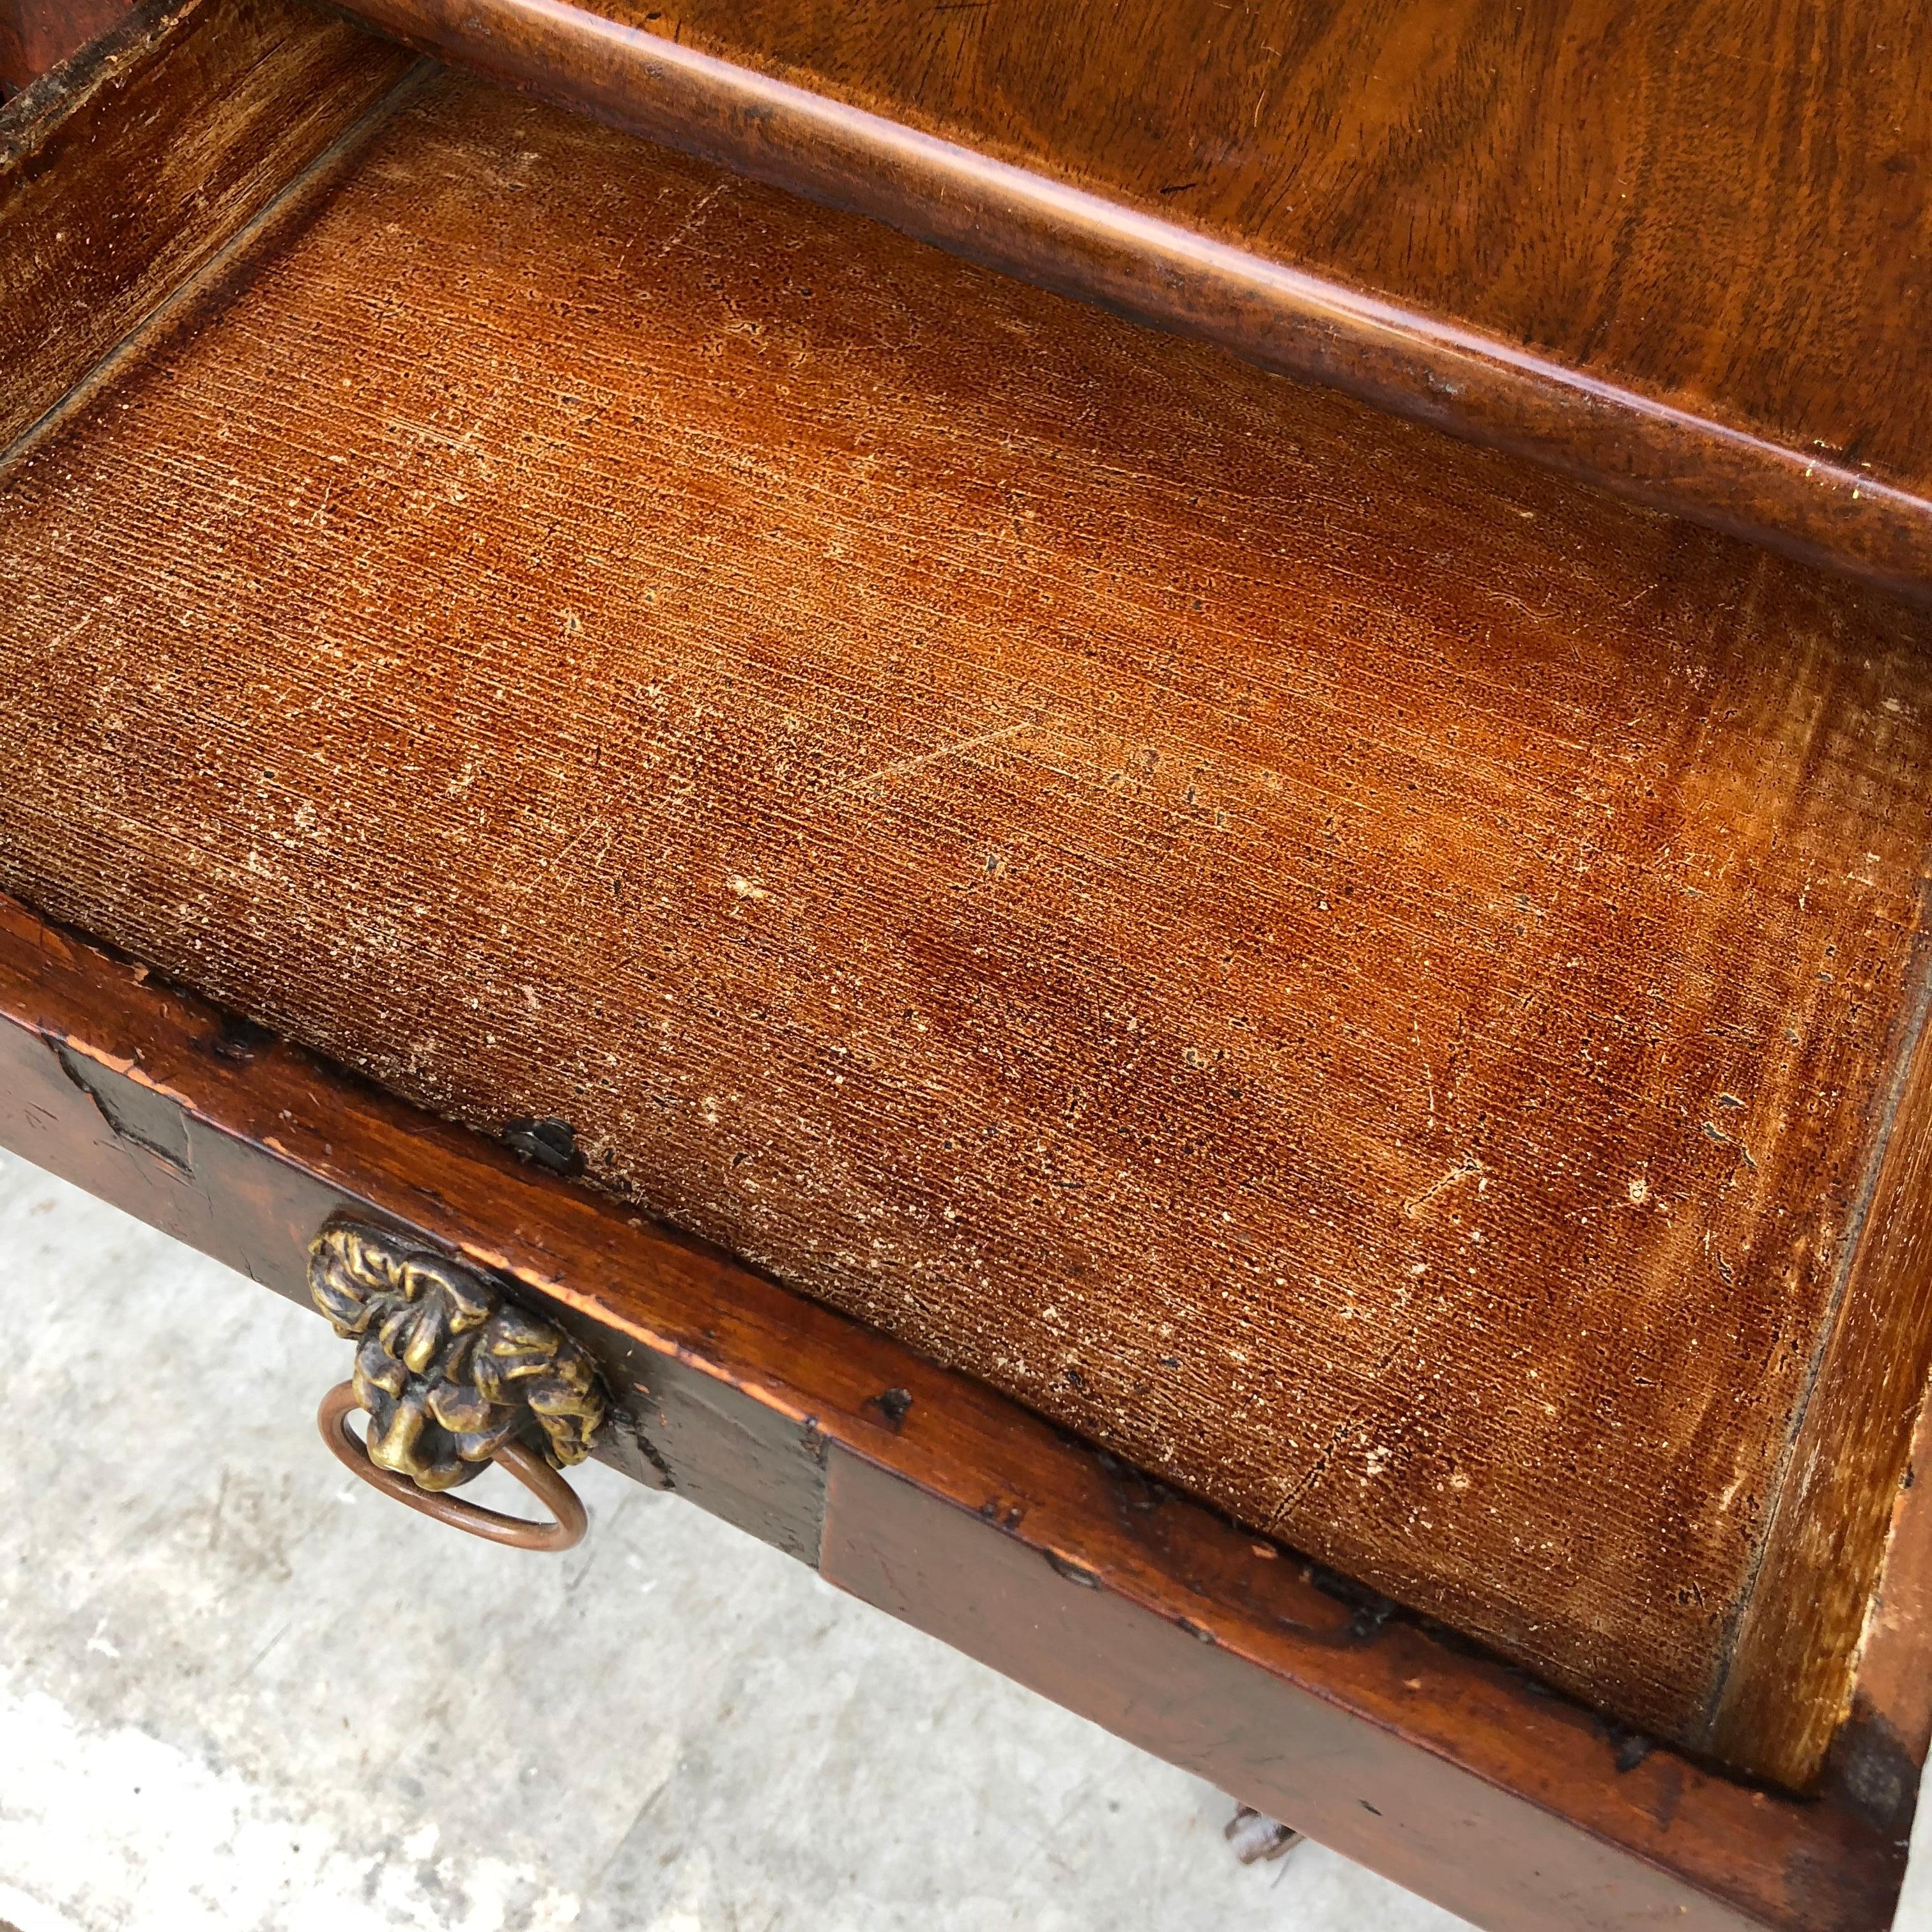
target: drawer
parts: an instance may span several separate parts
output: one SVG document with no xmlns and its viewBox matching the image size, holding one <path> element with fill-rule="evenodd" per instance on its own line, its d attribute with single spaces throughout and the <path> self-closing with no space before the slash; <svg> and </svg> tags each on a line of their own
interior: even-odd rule
<svg viewBox="0 0 1932 1932">
<path fill-rule="evenodd" d="M 20 725 L 0 748 L 10 1144 L 293 1293 L 341 1217 L 493 1280 L 575 1335 L 614 1394 L 606 1453 L 776 1540 L 841 1582 L 1485 1924 L 1885 1924 L 1926 1742 L 1907 1466 L 1927 1364 L 1923 938 L 1932 620 L 1909 604 L 1094 310 L 428 62 L 298 5 L 208 2 L 141 19 L 87 69 L 17 106 L 0 241 L 4 680 Z"/>
</svg>

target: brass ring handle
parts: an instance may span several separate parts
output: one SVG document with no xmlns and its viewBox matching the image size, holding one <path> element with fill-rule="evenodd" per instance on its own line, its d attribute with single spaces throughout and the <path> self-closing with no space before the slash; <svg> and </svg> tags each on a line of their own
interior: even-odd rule
<svg viewBox="0 0 1932 1932">
<path fill-rule="evenodd" d="M 358 1477 L 408 1507 L 484 1539 L 519 1548 L 562 1552 L 581 1540 L 588 1525 L 582 1504 L 559 1472 L 590 1456 L 610 1406 L 594 1361 L 561 1328 L 517 1305 L 495 1279 L 404 1235 L 332 1220 L 310 1244 L 310 1295 L 340 1336 L 356 1343 L 354 1377 L 329 1391 L 318 1411 L 318 1427 L 331 1452 Z M 504 1515 L 448 1494 L 496 1461 L 552 1514 L 548 1523 Z M 366 1441 L 348 1427 L 348 1414 L 358 1407 L 366 1412 Z"/>
<path fill-rule="evenodd" d="M 491 1457 L 550 1511 L 554 1520 L 546 1523 L 509 1516 L 444 1492 L 424 1491 L 409 1480 L 371 1462 L 364 1444 L 348 1426 L 348 1416 L 361 1406 L 353 1381 L 338 1384 L 324 1396 L 316 1418 L 322 1438 L 337 1458 L 364 1480 L 410 1508 L 470 1534 L 514 1547 L 559 1552 L 574 1546 L 585 1534 L 588 1521 L 583 1504 L 568 1482 L 538 1456 L 513 1440 L 500 1445 Z"/>
</svg>

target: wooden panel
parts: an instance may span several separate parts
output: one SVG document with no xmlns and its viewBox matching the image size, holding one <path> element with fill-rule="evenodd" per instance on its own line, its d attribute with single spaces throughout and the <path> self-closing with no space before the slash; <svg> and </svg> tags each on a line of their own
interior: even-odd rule
<svg viewBox="0 0 1932 1932">
<path fill-rule="evenodd" d="M 633 1348 L 619 1354 L 607 1333 L 594 1339 L 617 1384 L 633 1390 L 637 1433 L 653 1467 L 662 1469 L 668 1486 L 698 1506 L 796 1558 L 816 1564 L 822 1533 L 824 1478 L 822 1444 L 814 1429 L 796 1412 L 773 1404 L 768 1391 L 755 1394 L 736 1388 L 711 1370 L 673 1354 Z"/>
<path fill-rule="evenodd" d="M 1924 1399 L 1932 1356 L 1932 1040 L 1916 1012 L 1906 1017 L 1918 1037 L 1912 1064 L 1900 1067 L 1898 1114 L 1865 1222 L 1865 1233 L 1816 1372 L 1816 1394 L 1804 1409 L 1778 1482 L 1778 1499 L 1738 1637 L 1736 1660 L 1713 1725 L 1712 1745 L 1721 1756 L 1762 1752 L 1766 1762 L 1816 1762 L 1852 1695 L 1851 1653 L 1831 1634 L 1861 1626 L 1908 1456 L 1907 1424 Z"/>
<path fill-rule="evenodd" d="M 37 726 L 0 744 L 0 878 L 430 1106 L 490 1128 L 515 1114 L 568 1120 L 599 1179 L 1655 1732 L 1702 1742 L 1805 1404 L 1822 1388 L 1870 1454 L 1831 1463 L 1845 1498 L 1869 1505 L 1903 1454 L 1911 1393 L 1827 1349 L 1845 1278 L 1917 1008 L 1932 703 L 1926 620 L 1887 600 L 1124 324 L 556 113 L 452 78 L 400 109 L 312 216 L 203 298 L 8 472 L 0 537 L 25 582 L 0 622 L 0 666 Z M 1803 1748 L 1828 1730 L 1877 1557 L 1872 1536 L 1797 1552 L 1828 1622 L 1802 1637 L 1820 1691 Z M 1879 1272 L 1867 1333 L 1923 1315 L 1901 1275 Z M 1738 1760 L 1797 1782 L 1816 1765 L 1728 1736 Z"/>
<path fill-rule="evenodd" d="M 410 65 L 408 57 L 338 16 L 292 0 L 177 0 L 142 8 L 87 56 L 0 114 L 0 458 L 127 334 L 273 205 L 387 98 Z"/>
<path fill-rule="evenodd" d="M 1932 1402 L 1922 1408 L 1906 1473 L 1894 1492 L 1881 1580 L 1870 1606 L 1847 1720 L 1834 1739 L 1829 1775 L 1841 1790 L 1857 1792 L 1860 1808 L 1876 1821 L 1890 1820 L 1892 1835 L 1902 1845 L 1910 1834 L 1911 1813 L 1932 1738 L 1932 1678 L 1919 1653 L 1923 1633 L 1932 1627 Z"/>
<path fill-rule="evenodd" d="M 9 91 L 23 87 L 118 22 L 130 10 L 128 0 L 0 0 L 0 98 Z"/>
<path fill-rule="evenodd" d="M 728 1492 L 733 1518 L 795 1542 L 827 1486 L 805 1494 L 800 1472 L 832 1470 L 820 1565 L 829 1576 L 1263 1805 L 1289 1812 L 1346 1850 L 1496 1930 L 1560 1924 L 1581 1932 L 1759 1926 L 1783 1932 L 1880 1932 L 1898 1892 L 1910 1810 L 1872 1816 L 1836 1784 L 1806 1802 L 1750 1788 L 1619 1731 L 1514 1671 L 1063 1436 L 994 1394 L 587 1192 L 517 1162 L 500 1145 L 422 1114 L 0 901 L 0 1143 L 104 1195 L 298 1300 L 309 1239 L 343 1210 L 406 1231 L 514 1279 L 524 1298 L 569 1322 L 601 1357 L 649 1453 L 625 1466 L 706 1503 Z M 145 1095 L 137 1132 L 117 1131 L 96 1096 L 106 1088 L 127 1122 L 130 1089 Z M 660 1397 L 674 1381 L 687 1393 L 685 1426 L 659 1426 Z M 1899 1619 L 1891 1640 L 1922 1660 L 1924 1629 Z M 316 1483 L 334 1480 L 318 1447 Z"/>
<path fill-rule="evenodd" d="M 1103 0 L 1042 9 L 1007 0 L 915 9 L 887 0 L 610 0 L 592 10 L 556 0 L 358 0 L 358 10 L 411 40 L 609 118 L 1103 304 L 1219 341 L 1271 368 L 1332 382 L 1408 416 L 1551 463 L 1569 473 L 1925 595 L 1932 584 L 1932 350 L 1923 318 L 1932 258 L 1932 31 L 1917 0 L 1853 8 L 1760 0 L 1544 0 L 1502 10 L 1480 1 L 1173 0 L 1128 10 Z"/>
<path fill-rule="evenodd" d="M 1408 1629 L 1367 1643 L 1341 1606 L 1312 1606 L 1287 1564 L 1237 1607 L 1202 1590 L 1212 1564 L 1141 1566 L 1162 1539 L 1161 1502 L 1138 1495 L 1084 1497 L 1083 1522 L 1115 1531 L 1066 1538 L 1049 1504 L 1000 1498 L 993 1522 L 863 1460 L 834 1450 L 830 1460 L 823 1570 L 828 1579 L 1151 1750 L 1495 1932 L 1550 1932 L 1550 1928 L 1735 1928 L 1757 1922 L 1750 1899 L 1770 1880 L 1794 1924 L 1833 1924 L 1848 1913 L 1888 1914 L 1881 1888 L 1861 1900 L 1864 1882 L 1812 1886 L 1786 1846 L 1771 1846 L 1747 1792 L 1724 1808 L 1736 1840 L 1701 1846 L 1709 1892 L 1688 1891 L 1678 1872 L 1630 1858 L 1628 1844 L 1598 1840 L 1545 1805 L 1562 1785 L 1570 1711 L 1524 1708 L 1505 1780 L 1500 1784 L 1353 1721 L 1322 1688 L 1258 1665 L 1282 1655 L 1284 1627 L 1349 1657 L 1400 1730 L 1426 1698 L 1452 1698 L 1466 1709 L 1494 1709 L 1497 1683 L 1474 1671 L 1452 1688 L 1442 1678 L 1442 1654 Z M 1685 1794 L 1681 1766 L 1643 1762 L 1600 1796 L 1636 1838 L 1669 1841 L 1669 1815 Z"/>
</svg>

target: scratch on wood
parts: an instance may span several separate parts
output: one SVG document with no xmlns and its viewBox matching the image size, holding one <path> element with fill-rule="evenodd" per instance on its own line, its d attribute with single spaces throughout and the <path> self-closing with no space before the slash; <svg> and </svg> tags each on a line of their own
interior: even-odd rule
<svg viewBox="0 0 1932 1932">
<path fill-rule="evenodd" d="M 1485 1170 L 1480 1160 L 1472 1154 L 1466 1155 L 1463 1159 L 1417 1195 L 1404 1202 L 1401 1210 L 1405 1217 L 1414 1220 L 1442 1193 L 1484 1174 Z"/>
<path fill-rule="evenodd" d="M 711 206 L 732 184 L 729 177 L 721 180 L 700 198 L 686 218 L 669 236 L 658 252 L 656 259 L 661 262 L 701 224 Z"/>
<path fill-rule="evenodd" d="M 1040 728 L 1036 721 L 1024 721 L 919 754 L 892 761 L 832 788 L 827 796 L 835 796 L 869 785 L 884 779 L 903 775 Z"/>
</svg>

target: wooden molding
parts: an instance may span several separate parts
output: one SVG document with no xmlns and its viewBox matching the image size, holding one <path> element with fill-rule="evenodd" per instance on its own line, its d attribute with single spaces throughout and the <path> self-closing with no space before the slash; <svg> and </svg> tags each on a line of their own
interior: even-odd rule
<svg viewBox="0 0 1932 1932">
<path fill-rule="evenodd" d="M 566 0 L 353 0 L 355 13 L 415 47 L 812 199 L 860 212 L 970 259 L 1160 327 L 1208 339 L 1270 370 L 1337 387 L 1397 414 L 1544 464 L 1564 474 L 1922 598 L 1932 594 L 1932 500 L 1807 442 L 1786 441 L 1539 354 L 1531 347 L 1164 219 L 1073 178 L 1085 155 L 1068 156 L 1066 175 L 1013 164 L 896 117 L 670 38 L 674 20 L 654 13 L 655 27 L 634 26 Z"/>
</svg>

